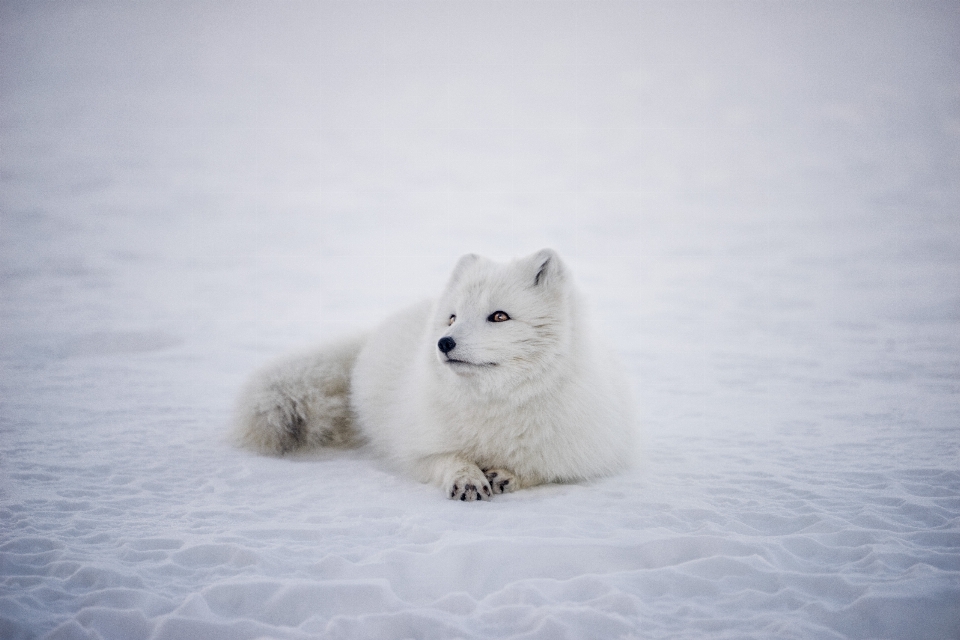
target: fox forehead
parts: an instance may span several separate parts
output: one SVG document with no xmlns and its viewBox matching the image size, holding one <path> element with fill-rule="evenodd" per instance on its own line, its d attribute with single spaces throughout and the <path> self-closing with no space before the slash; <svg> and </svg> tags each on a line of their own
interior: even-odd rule
<svg viewBox="0 0 960 640">
<path fill-rule="evenodd" d="M 461 258 L 454 270 L 441 297 L 439 306 L 443 313 L 464 316 L 486 316 L 498 310 L 504 311 L 516 319 L 518 315 L 533 316 L 553 315 L 559 312 L 565 305 L 568 286 L 558 257 L 551 250 L 544 250 L 530 256 L 505 263 L 499 263 L 475 254 L 469 254 Z"/>
<path fill-rule="evenodd" d="M 466 275 L 450 289 L 445 297 L 449 303 L 463 310 L 474 310 L 483 311 L 490 307 L 491 312 L 506 306 L 521 304 L 532 296 L 534 292 L 526 292 L 515 275 L 499 270 L 491 273 L 475 273 Z"/>
</svg>

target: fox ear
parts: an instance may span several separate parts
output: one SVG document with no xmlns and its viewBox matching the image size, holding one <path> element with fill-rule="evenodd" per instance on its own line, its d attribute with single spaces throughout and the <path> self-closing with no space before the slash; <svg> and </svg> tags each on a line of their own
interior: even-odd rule
<svg viewBox="0 0 960 640">
<path fill-rule="evenodd" d="M 459 259 L 452 272 L 447 285 L 449 286 L 458 281 L 463 274 L 470 266 L 474 264 L 480 259 L 479 255 L 473 253 L 464 255 Z"/>
<path fill-rule="evenodd" d="M 532 282 L 533 286 L 541 286 L 550 285 L 562 281 L 564 274 L 564 267 L 557 253 L 553 250 L 548 248 L 538 252 L 528 259 L 532 266 L 533 276 Z"/>
</svg>

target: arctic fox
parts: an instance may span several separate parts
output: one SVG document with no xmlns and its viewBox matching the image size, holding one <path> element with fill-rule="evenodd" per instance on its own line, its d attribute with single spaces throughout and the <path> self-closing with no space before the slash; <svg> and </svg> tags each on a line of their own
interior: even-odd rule
<svg viewBox="0 0 960 640">
<path fill-rule="evenodd" d="M 280 362 L 256 375 L 239 401 L 237 436 L 243 445 L 272 455 L 312 446 L 349 446 L 367 442 L 386 460 L 420 480 L 440 486 L 449 498 L 470 501 L 542 483 L 576 481 L 615 473 L 630 464 L 636 443 L 634 414 L 628 384 L 613 352 L 587 328 L 582 302 L 561 259 L 548 248 L 503 265 L 470 253 L 459 260 L 441 296 L 400 311 L 366 336 L 329 345 L 319 351 Z"/>
</svg>

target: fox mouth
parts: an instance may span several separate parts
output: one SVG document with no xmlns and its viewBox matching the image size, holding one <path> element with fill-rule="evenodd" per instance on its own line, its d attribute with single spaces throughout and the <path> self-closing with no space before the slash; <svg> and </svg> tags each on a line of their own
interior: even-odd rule
<svg viewBox="0 0 960 640">
<path fill-rule="evenodd" d="M 462 365 L 472 367 L 494 367 L 498 365 L 492 362 L 478 363 L 470 362 L 453 358 L 447 357 L 444 362 L 451 365 Z"/>
</svg>

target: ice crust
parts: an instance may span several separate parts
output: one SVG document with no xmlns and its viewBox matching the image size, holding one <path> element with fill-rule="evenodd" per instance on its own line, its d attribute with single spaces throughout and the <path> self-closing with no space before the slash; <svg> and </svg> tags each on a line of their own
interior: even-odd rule
<svg viewBox="0 0 960 640">
<path fill-rule="evenodd" d="M 950 2 L 721 2 L 332 2 L 3 4 L 0 13 L 0 631 L 1 638 L 960 638 L 960 11 Z M 533 488 L 474 505 L 459 503 L 387 469 L 364 450 L 268 458 L 237 450 L 226 440 L 235 396 L 253 369 L 287 350 L 366 328 L 405 303 L 436 293 L 460 253 L 506 258 L 546 246 L 562 253 L 630 369 L 643 428 L 644 458 L 637 470 L 591 483 Z"/>
</svg>

